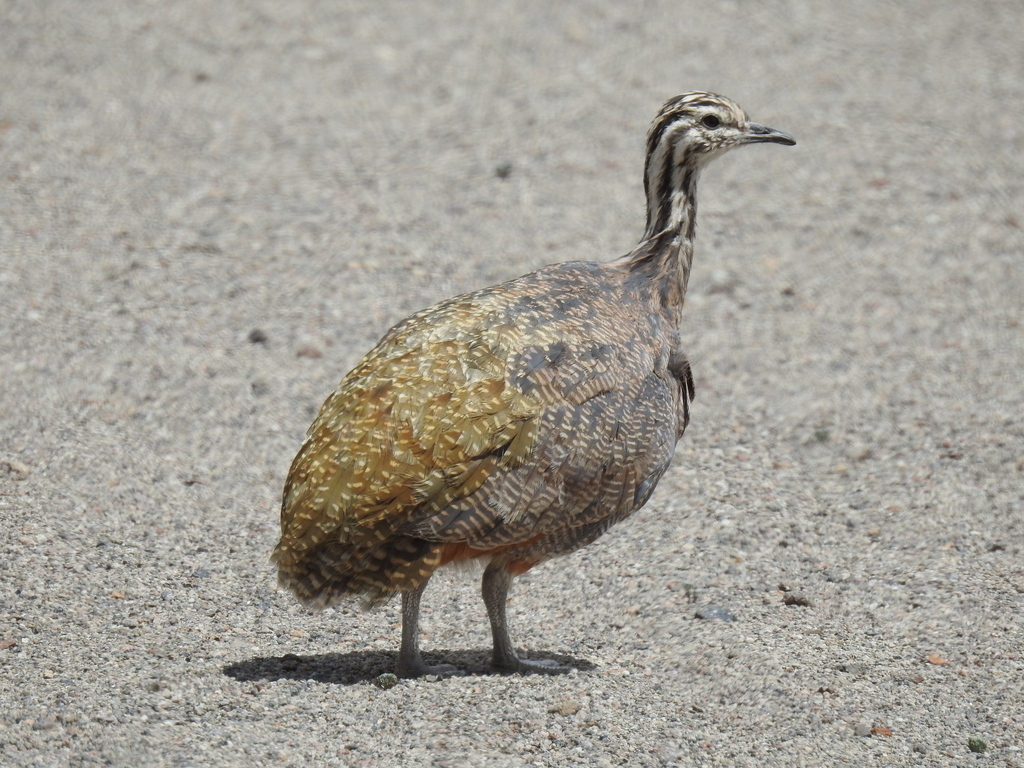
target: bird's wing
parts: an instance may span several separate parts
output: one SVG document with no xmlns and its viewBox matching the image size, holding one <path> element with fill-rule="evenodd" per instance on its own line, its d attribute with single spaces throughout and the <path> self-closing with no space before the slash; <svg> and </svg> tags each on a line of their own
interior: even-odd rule
<svg viewBox="0 0 1024 768">
<path fill-rule="evenodd" d="M 275 559 L 298 560 L 329 538 L 357 548 L 371 547 L 396 535 L 412 535 L 432 541 L 463 541 L 472 545 L 525 540 L 556 521 L 588 521 L 595 513 L 592 498 L 617 492 L 631 511 L 638 504 L 637 489 L 668 465 L 677 425 L 662 428 L 674 410 L 671 390 L 651 359 L 622 360 L 622 355 L 651 358 L 649 351 L 589 338 L 564 319 L 545 323 L 509 315 L 508 304 L 492 292 L 450 301 L 403 321 L 348 375 L 323 406 L 290 470 L 282 506 L 282 538 Z M 658 411 L 653 420 L 631 411 L 642 403 Z M 638 455 L 658 454 L 656 459 L 637 460 Z M 640 431 L 627 425 L 651 422 Z"/>
</svg>

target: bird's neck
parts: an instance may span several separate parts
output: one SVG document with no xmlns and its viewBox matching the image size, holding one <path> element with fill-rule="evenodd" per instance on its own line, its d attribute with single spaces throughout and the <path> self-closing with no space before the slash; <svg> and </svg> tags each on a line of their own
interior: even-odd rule
<svg viewBox="0 0 1024 768">
<path fill-rule="evenodd" d="M 696 220 L 696 189 L 700 168 L 695 166 L 676 165 L 663 173 L 649 167 L 645 180 L 648 207 L 646 229 L 643 238 L 636 248 L 623 259 L 628 273 L 627 282 L 634 290 L 646 294 L 675 324 L 679 322 L 691 269 Z"/>
</svg>

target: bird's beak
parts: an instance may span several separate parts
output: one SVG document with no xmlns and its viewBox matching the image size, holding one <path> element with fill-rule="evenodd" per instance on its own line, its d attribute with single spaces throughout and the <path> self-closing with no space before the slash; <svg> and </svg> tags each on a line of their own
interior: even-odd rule
<svg viewBox="0 0 1024 768">
<path fill-rule="evenodd" d="M 783 145 L 792 146 L 796 144 L 795 139 L 785 132 L 773 129 L 757 123 L 749 122 L 746 125 L 746 129 L 741 139 L 745 143 L 778 143 Z"/>
</svg>

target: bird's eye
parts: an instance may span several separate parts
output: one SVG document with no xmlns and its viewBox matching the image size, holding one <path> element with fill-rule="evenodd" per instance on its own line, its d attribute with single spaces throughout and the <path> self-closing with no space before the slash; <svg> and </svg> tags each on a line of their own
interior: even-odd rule
<svg viewBox="0 0 1024 768">
<path fill-rule="evenodd" d="M 709 129 L 715 129 L 719 127 L 721 123 L 720 119 L 716 116 L 712 114 L 708 114 L 702 118 L 701 122 L 703 126 Z"/>
</svg>

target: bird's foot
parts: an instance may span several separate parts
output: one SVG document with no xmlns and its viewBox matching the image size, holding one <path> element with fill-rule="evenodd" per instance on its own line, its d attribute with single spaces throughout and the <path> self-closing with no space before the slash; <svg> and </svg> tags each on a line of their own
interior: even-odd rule
<svg viewBox="0 0 1024 768">
<path fill-rule="evenodd" d="M 468 675 L 465 671 L 453 665 L 446 664 L 432 665 L 427 665 L 420 659 L 413 660 L 399 660 L 395 674 L 399 677 L 405 679 L 421 678 L 426 677 L 443 678 Z"/>
<path fill-rule="evenodd" d="M 548 659 L 527 660 L 515 657 L 509 659 L 495 660 L 492 665 L 495 671 L 507 674 L 520 674 L 525 675 L 534 674 L 557 675 L 572 673 L 577 668 Z"/>
</svg>

